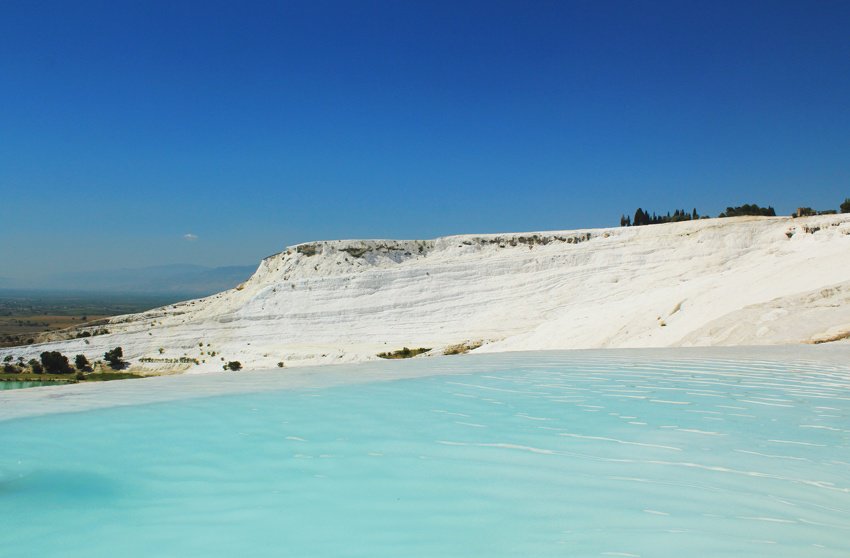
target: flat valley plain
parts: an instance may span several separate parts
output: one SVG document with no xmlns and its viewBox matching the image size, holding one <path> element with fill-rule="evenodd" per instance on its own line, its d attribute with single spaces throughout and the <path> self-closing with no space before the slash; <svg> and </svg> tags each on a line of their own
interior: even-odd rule
<svg viewBox="0 0 850 558">
<path fill-rule="evenodd" d="M 58 330 L 98 321 L 113 316 L 141 312 L 190 298 L 186 296 L 166 294 L 109 293 L 20 290 L 0 290 L 0 347 L 18 346 L 32 343 L 39 333 Z"/>
</svg>

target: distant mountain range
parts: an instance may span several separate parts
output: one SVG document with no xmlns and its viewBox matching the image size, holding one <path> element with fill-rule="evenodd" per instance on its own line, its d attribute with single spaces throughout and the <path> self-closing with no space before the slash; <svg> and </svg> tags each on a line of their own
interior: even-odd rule
<svg viewBox="0 0 850 558">
<path fill-rule="evenodd" d="M 11 288 L 44 289 L 70 291 L 94 291 L 116 293 L 174 294 L 196 296 L 204 296 L 233 288 L 248 279 L 255 270 L 257 266 L 239 266 L 213 267 L 185 264 L 175 264 L 138 268 L 129 268 L 54 274 L 25 284 L 5 278 L 0 278 L 0 286 Z"/>
</svg>

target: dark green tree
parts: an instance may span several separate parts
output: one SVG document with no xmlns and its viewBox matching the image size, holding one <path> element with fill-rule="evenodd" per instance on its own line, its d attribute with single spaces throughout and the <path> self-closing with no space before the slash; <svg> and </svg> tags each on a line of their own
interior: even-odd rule
<svg viewBox="0 0 850 558">
<path fill-rule="evenodd" d="M 117 347 L 112 350 L 104 353 L 104 360 L 106 360 L 112 368 L 117 370 L 123 368 L 126 364 L 123 360 L 123 350 L 121 347 Z"/>
<path fill-rule="evenodd" d="M 734 207 L 727 207 L 726 211 L 720 214 L 719 217 L 754 216 L 776 216 L 773 206 L 761 207 L 756 204 L 743 204 L 745 205 Z"/>
<path fill-rule="evenodd" d="M 68 358 L 57 351 L 42 352 L 40 356 L 42 366 L 47 373 L 62 374 L 71 373 L 72 369 L 69 363 Z"/>
<path fill-rule="evenodd" d="M 82 354 L 78 354 L 75 358 L 75 366 L 78 370 L 82 371 L 90 369 L 90 364 L 87 358 Z"/>
<path fill-rule="evenodd" d="M 850 198 L 845 198 L 844 202 L 840 205 L 840 209 L 841 213 L 850 213 Z"/>
<path fill-rule="evenodd" d="M 627 216 L 621 216 L 621 226 L 638 226 L 654 224 L 671 223 L 686 221 L 700 218 L 696 208 L 690 213 L 683 209 L 676 209 L 672 214 L 669 211 L 660 215 L 654 212 L 645 211 L 641 208 L 638 208 L 634 216 L 634 220 L 630 221 Z"/>
</svg>

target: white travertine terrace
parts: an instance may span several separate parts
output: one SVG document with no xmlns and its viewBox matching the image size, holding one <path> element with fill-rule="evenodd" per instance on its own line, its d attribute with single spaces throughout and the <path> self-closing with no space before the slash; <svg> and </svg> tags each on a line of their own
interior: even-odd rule
<svg viewBox="0 0 850 558">
<path fill-rule="evenodd" d="M 252 277 L 238 288 L 200 299 L 109 320 L 110 334 L 81 339 L 55 340 L 33 346 L 0 349 L 0 357 L 10 354 L 30 359 L 45 350 L 59 350 L 68 355 L 82 353 L 95 360 L 111 347 L 120 346 L 133 367 L 154 370 L 181 368 L 189 372 L 221 370 L 223 361 L 238 360 L 248 369 L 347 362 L 375 359 L 378 352 L 417 347 L 433 348 L 432 355 L 454 344 L 484 342 L 477 352 L 555 349 L 797 344 L 839 340 L 850 333 L 850 214 L 795 218 L 739 217 L 637 227 L 550 232 L 452 236 L 426 241 L 346 240 L 300 244 L 263 260 Z M 164 361 L 182 358 L 198 359 L 199 364 L 179 365 Z"/>
</svg>

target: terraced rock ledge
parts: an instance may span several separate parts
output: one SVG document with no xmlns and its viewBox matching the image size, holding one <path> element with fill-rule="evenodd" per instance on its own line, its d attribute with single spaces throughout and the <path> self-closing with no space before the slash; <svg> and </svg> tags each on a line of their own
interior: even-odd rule
<svg viewBox="0 0 850 558">
<path fill-rule="evenodd" d="M 252 277 L 237 288 L 207 297 L 43 336 L 40 344 L 0 350 L 0 359 L 8 354 L 29 359 L 48 349 L 96 360 L 107 350 L 120 345 L 133 370 L 148 372 L 219 372 L 225 362 L 239 361 L 245 370 L 372 360 L 407 347 L 426 347 L 432 349 L 413 358 L 462 353 L 457 346 L 476 352 L 586 348 L 845 343 L 850 332 L 850 215 L 826 215 L 793 219 L 785 217 L 739 217 L 626 228 L 506 234 L 449 236 L 432 240 L 340 240 L 299 244 L 263 260 Z"/>
</svg>

